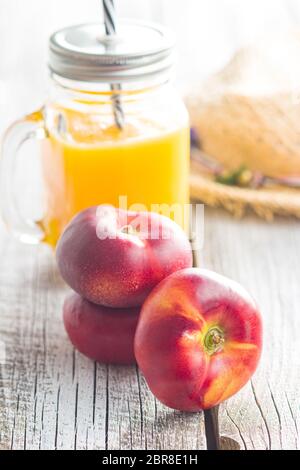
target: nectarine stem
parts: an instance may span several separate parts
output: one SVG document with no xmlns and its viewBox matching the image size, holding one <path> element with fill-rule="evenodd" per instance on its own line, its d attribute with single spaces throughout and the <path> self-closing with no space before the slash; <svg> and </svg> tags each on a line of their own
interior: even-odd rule
<svg viewBox="0 0 300 470">
<path fill-rule="evenodd" d="M 133 227 L 133 226 L 129 224 L 124 226 L 119 230 L 123 233 L 130 235 L 134 235 L 139 234 L 140 231 L 138 227 Z"/>
<path fill-rule="evenodd" d="M 204 344 L 207 352 L 211 355 L 222 350 L 222 347 L 225 340 L 223 331 L 219 328 L 218 327 L 214 327 L 210 329 L 209 329 L 205 336 L 204 340 Z"/>
<path fill-rule="evenodd" d="M 130 224 L 128 225 L 123 226 L 120 230 L 122 233 L 129 234 L 135 234 L 135 232 L 132 226 Z"/>
</svg>

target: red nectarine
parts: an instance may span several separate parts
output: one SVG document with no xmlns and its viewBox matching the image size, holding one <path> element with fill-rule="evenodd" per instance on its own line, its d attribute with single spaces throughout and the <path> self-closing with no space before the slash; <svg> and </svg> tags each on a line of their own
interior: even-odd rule
<svg viewBox="0 0 300 470">
<path fill-rule="evenodd" d="M 74 292 L 66 298 L 63 308 L 63 314 L 64 324 L 69 337 L 75 348 L 88 357 L 99 362 L 111 364 L 130 364 L 135 363 L 134 350 L 133 351 L 134 336 L 139 315 L 140 308 L 118 309 L 113 309 L 93 304 L 83 298 Z"/>
<path fill-rule="evenodd" d="M 84 210 L 73 218 L 64 231 L 57 245 L 57 261 L 60 272 L 65 281 L 78 293 L 92 302 L 110 307 L 120 308 L 140 306 L 151 291 L 160 281 L 170 274 L 180 269 L 192 266 L 192 255 L 189 241 L 184 232 L 177 224 L 166 217 L 151 212 L 128 212 L 105 205 Z"/>
<path fill-rule="evenodd" d="M 142 371 L 151 390 L 161 402 L 174 409 L 189 411 L 195 411 L 212 407 L 225 400 L 243 387 L 255 371 L 260 357 L 262 344 L 262 329 L 260 313 L 255 303 L 248 293 L 237 283 L 210 271 L 193 268 L 176 272 L 165 279 L 152 291 L 142 308 L 135 337 L 135 353 L 138 364 Z"/>
</svg>

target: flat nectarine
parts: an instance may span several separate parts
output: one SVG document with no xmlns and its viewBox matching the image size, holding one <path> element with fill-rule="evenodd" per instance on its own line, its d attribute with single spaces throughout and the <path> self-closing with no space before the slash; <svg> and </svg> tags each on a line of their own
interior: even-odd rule
<svg viewBox="0 0 300 470">
<path fill-rule="evenodd" d="M 139 315 L 140 308 L 114 309 L 93 304 L 83 298 L 74 292 L 66 298 L 63 308 L 63 316 L 65 328 L 72 343 L 81 353 L 92 359 L 102 363 L 127 364 L 135 363 L 134 350 L 133 351 L 134 336 Z"/>
<path fill-rule="evenodd" d="M 243 387 L 255 371 L 260 357 L 262 344 L 262 329 L 260 313 L 256 304 L 247 292 L 237 283 L 210 271 L 193 268 L 176 272 L 165 279 L 152 291 L 142 308 L 135 337 L 135 353 L 138 364 L 142 371 L 150 388 L 159 400 L 171 408 L 188 411 L 195 411 L 212 407 L 225 400 Z"/>
<path fill-rule="evenodd" d="M 104 205 L 90 208 L 81 212 L 73 218 L 64 231 L 58 243 L 56 252 L 58 265 L 61 274 L 65 281 L 78 293 L 92 302 L 110 307 L 119 308 L 140 306 L 151 291 L 160 281 L 170 274 L 180 269 L 192 266 L 192 255 L 189 241 L 184 232 L 177 224 L 166 217 L 150 212 L 129 212 L 109 206 Z"/>
</svg>

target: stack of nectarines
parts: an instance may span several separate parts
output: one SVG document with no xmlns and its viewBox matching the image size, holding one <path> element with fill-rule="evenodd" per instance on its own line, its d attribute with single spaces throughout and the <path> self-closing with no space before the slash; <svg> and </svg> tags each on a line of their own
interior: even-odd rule
<svg viewBox="0 0 300 470">
<path fill-rule="evenodd" d="M 129 364 L 136 361 L 144 374 L 150 388 L 163 403 L 175 409 L 194 411 L 211 407 L 237 392 L 249 379 L 256 368 L 261 353 L 261 319 L 256 304 L 245 290 L 238 284 L 213 272 L 192 268 L 192 253 L 189 241 L 182 229 L 168 218 L 149 212 L 132 213 L 104 205 L 85 210 L 74 217 L 64 231 L 57 245 L 57 261 L 62 276 L 74 291 L 65 301 L 63 309 L 64 324 L 71 341 L 78 350 L 94 360 L 106 363 Z"/>
<path fill-rule="evenodd" d="M 64 305 L 64 321 L 67 332 L 74 346 L 85 355 L 100 362 L 125 364 L 134 363 L 134 336 L 141 306 L 152 289 L 162 280 L 175 271 L 192 266 L 192 255 L 188 239 L 182 229 L 169 219 L 150 212 L 135 213 L 123 211 L 110 206 L 100 206 L 87 209 L 75 216 L 66 228 L 59 240 L 56 253 L 59 268 L 62 276 L 69 285 L 76 293 L 67 298 Z"/>
</svg>

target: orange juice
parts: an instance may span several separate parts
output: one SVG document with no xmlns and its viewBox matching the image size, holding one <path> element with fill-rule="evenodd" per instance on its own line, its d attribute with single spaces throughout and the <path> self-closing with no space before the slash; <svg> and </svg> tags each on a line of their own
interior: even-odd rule
<svg viewBox="0 0 300 470">
<path fill-rule="evenodd" d="M 187 125 L 164 131 L 157 123 L 145 120 L 137 123 L 127 123 L 121 131 L 113 125 L 106 127 L 100 131 L 87 133 L 76 125 L 76 117 L 68 115 L 69 128 L 67 134 L 73 138 L 66 138 L 50 132 L 49 138 L 43 144 L 43 169 L 46 192 L 46 214 L 42 224 L 45 235 L 45 241 L 54 245 L 64 227 L 77 212 L 87 207 L 105 203 L 119 207 L 121 196 L 125 200 L 128 209 L 137 210 L 141 204 L 148 210 L 154 210 L 174 218 L 174 212 L 169 208 L 175 204 L 182 209 L 189 201 L 188 179 L 189 165 L 189 130 Z M 91 121 L 87 127 L 91 130 Z"/>
</svg>

